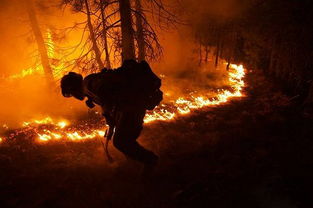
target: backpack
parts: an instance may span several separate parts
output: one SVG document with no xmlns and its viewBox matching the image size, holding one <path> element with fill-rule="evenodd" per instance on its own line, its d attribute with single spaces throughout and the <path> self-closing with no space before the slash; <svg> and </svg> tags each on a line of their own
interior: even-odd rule
<svg viewBox="0 0 313 208">
<path fill-rule="evenodd" d="M 163 99 L 163 93 L 160 89 L 161 85 L 161 80 L 152 70 L 149 65 L 146 61 L 143 61 L 139 63 L 138 71 L 139 70 L 140 71 L 138 77 L 139 77 L 142 84 L 143 85 L 141 89 L 143 89 L 145 103 L 146 105 L 145 106 L 147 110 L 152 110 L 157 106 L 158 106 Z"/>
<path fill-rule="evenodd" d="M 113 71 L 116 75 L 123 77 L 122 78 L 125 82 L 122 87 L 124 92 L 120 94 L 123 103 L 134 103 L 134 105 L 141 105 L 147 110 L 153 110 L 157 106 L 158 106 L 163 99 L 163 93 L 160 89 L 161 85 L 161 79 L 154 73 L 149 65 L 146 61 L 142 61 L 139 63 L 134 60 L 125 60 L 120 68 Z M 112 70 L 103 70 L 102 73 L 112 73 Z M 128 102 L 132 100 L 137 102 Z"/>
</svg>

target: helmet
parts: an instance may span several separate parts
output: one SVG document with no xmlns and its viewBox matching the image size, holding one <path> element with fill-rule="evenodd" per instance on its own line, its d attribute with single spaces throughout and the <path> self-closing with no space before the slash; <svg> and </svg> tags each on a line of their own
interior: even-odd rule
<svg viewBox="0 0 313 208">
<path fill-rule="evenodd" d="M 81 91 L 83 86 L 83 79 L 82 75 L 74 72 L 69 72 L 68 74 L 62 77 L 61 82 L 62 95 L 65 97 L 70 97 L 72 96 L 74 92 Z"/>
</svg>

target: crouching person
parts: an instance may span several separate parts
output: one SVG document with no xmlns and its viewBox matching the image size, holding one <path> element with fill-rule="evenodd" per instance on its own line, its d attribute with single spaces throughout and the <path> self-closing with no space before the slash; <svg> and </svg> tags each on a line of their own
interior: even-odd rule
<svg viewBox="0 0 313 208">
<path fill-rule="evenodd" d="M 122 67 L 115 70 L 109 70 L 105 69 L 98 73 L 91 74 L 84 78 L 78 73 L 71 72 L 63 77 L 61 81 L 61 86 L 63 97 L 74 97 L 80 100 L 87 98 L 86 105 L 91 108 L 96 104 L 101 106 L 103 110 L 103 115 L 110 128 L 109 137 L 113 135 L 113 145 L 129 158 L 140 162 L 145 165 L 143 174 L 150 172 L 157 163 L 158 159 L 157 155 L 141 146 L 137 141 L 143 127 L 143 122 L 147 108 L 150 111 L 162 101 L 162 93 L 159 89 L 161 85 L 161 80 L 154 74 L 146 61 L 139 63 L 133 60 L 128 60 L 123 63 Z"/>
</svg>

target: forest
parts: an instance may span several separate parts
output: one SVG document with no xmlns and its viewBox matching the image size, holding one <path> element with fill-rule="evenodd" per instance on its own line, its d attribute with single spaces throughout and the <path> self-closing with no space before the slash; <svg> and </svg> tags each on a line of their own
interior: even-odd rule
<svg viewBox="0 0 313 208">
<path fill-rule="evenodd" d="M 313 2 L 307 0 L 94 0 L 0 0 L 0 67 L 0 195 L 0 207 L 217 207 L 298 207 L 312 207 L 313 141 L 312 123 L 313 113 Z M 147 179 L 142 177 L 146 167 L 119 149 L 116 140 L 118 134 L 114 128 L 113 141 L 105 145 L 110 126 L 104 105 L 94 99 L 95 109 L 76 99 L 64 97 L 62 81 L 66 75 L 78 73 L 85 77 L 91 74 L 116 73 L 123 68 L 128 60 L 134 60 L 138 63 L 148 63 L 162 83 L 163 100 L 155 107 L 144 110 L 143 129 L 137 142 L 160 158 Z M 114 89 L 131 88 L 133 76 L 128 75 L 120 86 L 115 81 L 110 91 L 117 97 L 125 95 L 115 93 Z M 141 100 L 135 92 L 130 99 L 137 103 Z M 87 90 L 86 98 L 94 95 Z"/>
</svg>

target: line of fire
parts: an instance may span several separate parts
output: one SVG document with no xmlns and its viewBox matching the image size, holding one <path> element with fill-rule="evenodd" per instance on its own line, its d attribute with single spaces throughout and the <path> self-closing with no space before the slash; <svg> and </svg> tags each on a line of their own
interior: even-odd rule
<svg viewBox="0 0 313 208">
<path fill-rule="evenodd" d="M 216 208 L 243 207 L 293 207 L 300 208 L 313 207 L 312 193 L 313 137 L 312 127 L 313 113 L 313 47 L 312 2 L 307 0 L 87 0 L 0 0 L 0 66 L 0 207 L 69 207 L 176 208 L 212 207 Z"/>
</svg>

